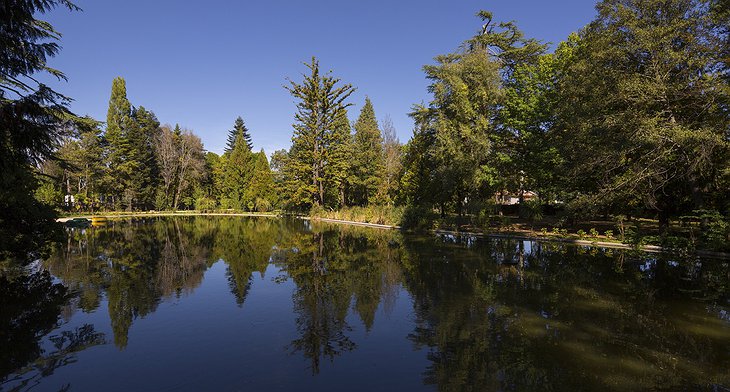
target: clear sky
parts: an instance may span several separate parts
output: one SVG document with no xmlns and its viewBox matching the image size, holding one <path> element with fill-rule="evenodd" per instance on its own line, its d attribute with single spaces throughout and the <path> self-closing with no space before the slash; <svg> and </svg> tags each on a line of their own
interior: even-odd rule
<svg viewBox="0 0 730 392">
<path fill-rule="evenodd" d="M 431 63 L 434 56 L 452 51 L 479 29 L 481 23 L 474 15 L 480 9 L 492 11 L 497 21 L 514 20 L 527 36 L 556 44 L 592 20 L 595 14 L 594 0 L 372 0 L 368 1 L 296 0 L 212 0 L 191 2 L 176 0 L 75 0 L 84 11 L 72 13 L 59 8 L 44 16 L 63 34 L 61 53 L 50 61 L 50 65 L 66 73 L 69 82 L 51 85 L 75 100 L 71 107 L 75 113 L 105 120 L 112 79 L 117 76 L 125 77 L 131 104 L 153 110 L 162 123 L 176 124 L 191 129 L 203 139 L 206 149 L 220 153 L 224 147 L 227 133 L 237 116 L 242 116 L 251 132 L 256 150 L 264 148 L 268 154 L 277 149 L 289 147 L 295 103 L 283 87 L 287 77 L 300 82 L 305 62 L 317 55 L 320 66 L 358 89 L 351 97 L 350 119 L 355 120 L 367 94 L 372 99 L 378 120 L 390 114 L 402 142 L 408 141 L 412 132 L 412 122 L 407 115 L 413 104 L 429 100 L 422 65 Z"/>
</svg>

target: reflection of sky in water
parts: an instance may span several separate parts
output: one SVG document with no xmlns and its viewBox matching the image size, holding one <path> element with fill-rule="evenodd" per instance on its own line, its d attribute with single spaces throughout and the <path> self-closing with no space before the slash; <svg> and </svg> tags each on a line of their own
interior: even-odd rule
<svg viewBox="0 0 730 392">
<path fill-rule="evenodd" d="M 394 237 L 368 238 L 331 231 L 296 235 L 313 228 L 309 220 L 294 228 L 255 232 L 259 226 L 234 227 L 210 241 L 204 236 L 196 237 L 198 226 L 184 227 L 176 256 L 190 254 L 200 246 L 207 249 L 193 264 L 165 264 L 153 257 L 144 268 L 119 265 L 120 251 L 134 232 L 118 239 L 119 245 L 99 237 L 93 246 L 98 269 L 86 271 L 87 259 L 58 264 L 59 273 L 79 268 L 67 278 L 99 286 L 100 300 L 91 310 L 73 313 L 50 336 L 92 324 L 109 342 L 73 354 L 74 361 L 46 376 L 44 387 L 71 381 L 75 390 L 421 390 L 493 390 L 540 390 L 605 390 L 650 389 L 654 385 L 670 390 L 694 390 L 712 377 L 725 383 L 730 339 L 730 307 L 723 305 L 727 295 L 720 291 L 718 307 L 680 290 L 704 284 L 703 299 L 721 290 L 698 278 L 728 274 L 718 264 L 633 253 L 620 250 L 525 240 L 486 238 L 446 233 L 435 236 L 401 236 L 396 232 L 376 232 Z M 335 330 L 357 346 L 322 360 L 320 374 L 312 376 L 310 360 L 321 352 L 318 346 L 305 345 L 292 353 L 292 342 L 324 342 L 336 348 Z M 486 381 L 504 381 L 509 384 L 469 384 L 475 381 L 459 377 L 477 368 Z M 155 286 L 166 282 L 162 277 L 188 267 L 168 292 Z M 119 333 L 129 337 L 123 350 L 111 344 Z M 657 353 L 642 364 L 631 362 L 645 352 Z M 48 337 L 41 344 L 48 354 L 55 352 Z M 136 310 L 147 301 L 153 305 L 145 314 Z M 265 250 L 251 259 L 246 254 L 259 249 Z M 98 270 L 97 281 L 86 280 Z"/>
</svg>

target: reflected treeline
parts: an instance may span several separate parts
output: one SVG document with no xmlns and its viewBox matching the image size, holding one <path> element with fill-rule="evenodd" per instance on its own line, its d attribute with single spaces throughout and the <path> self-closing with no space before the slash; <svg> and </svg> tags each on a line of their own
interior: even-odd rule
<svg viewBox="0 0 730 392">
<path fill-rule="evenodd" d="M 33 272 L 26 275 L 6 274 L 0 275 L 0 348 L 0 380 L 4 379 L 8 374 L 41 356 L 42 352 L 39 340 L 44 335 L 50 332 L 57 327 L 62 308 L 68 300 L 68 294 L 66 288 L 59 284 L 54 284 L 50 275 L 46 272 Z"/>
<path fill-rule="evenodd" d="M 293 352 L 301 352 L 310 362 L 310 367 L 313 374 L 319 373 L 321 360 L 326 359 L 333 360 L 337 355 L 356 349 L 357 343 L 347 334 L 353 329 L 346 320 L 351 308 L 358 315 L 367 331 L 372 327 L 379 304 L 384 301 L 386 313 L 392 305 L 400 288 L 400 252 L 397 245 L 397 234 L 389 231 L 377 231 L 327 225 L 316 225 L 312 227 L 310 222 L 302 221 L 300 230 L 291 231 L 289 236 L 280 243 L 275 254 L 275 263 L 286 275 L 278 280 L 291 278 L 296 286 L 293 298 L 297 329 L 299 337 L 292 342 L 290 347 Z"/>
<path fill-rule="evenodd" d="M 679 262 L 663 256 L 633 256 L 622 251 L 567 246 L 558 244 L 508 240 L 461 241 L 454 238 L 441 239 L 418 238 L 407 241 L 404 261 L 407 286 L 414 299 L 419 324 L 410 337 L 418 347 L 428 347 L 431 364 L 426 373 L 426 382 L 445 390 L 710 390 L 730 386 L 730 324 L 718 317 L 718 305 L 727 309 L 728 262 L 694 260 Z"/>
<path fill-rule="evenodd" d="M 215 238 L 212 242 L 214 258 L 223 260 L 227 265 L 227 275 L 231 291 L 239 305 L 243 305 L 251 286 L 252 277 L 254 273 L 264 274 L 276 245 L 292 231 L 296 229 L 294 221 L 268 218 L 256 218 L 225 217 L 216 219 Z"/>
<path fill-rule="evenodd" d="M 74 297 L 63 285 L 53 282 L 51 275 L 46 271 L 21 270 L 23 271 L 4 271 L 0 276 L 0 348 L 0 391 L 22 391 L 31 390 L 39 384 L 41 379 L 52 374 L 59 368 L 75 361 L 75 353 L 96 345 L 105 344 L 105 336 L 101 333 L 96 332 L 93 325 L 85 325 L 79 328 L 52 333 L 59 325 L 63 310 Z M 50 333 L 49 344 L 44 345 L 42 339 Z"/>
<path fill-rule="evenodd" d="M 354 329 L 369 331 L 377 324 L 391 321 L 376 319 L 379 311 L 389 312 L 404 289 L 412 299 L 417 324 L 407 339 L 425 351 L 430 362 L 422 380 L 443 390 L 722 390 L 730 385 L 730 307 L 728 292 L 730 269 L 727 260 L 682 259 L 624 251 L 525 241 L 443 237 L 405 236 L 393 231 L 314 223 L 296 219 L 221 217 L 179 217 L 111 221 L 106 227 L 70 230 L 67 242 L 41 265 L 49 271 L 0 277 L 0 373 L 18 386 L 30 388 L 44 375 L 74 360 L 74 353 L 108 340 L 91 325 L 59 332 L 59 319 L 68 318 L 77 311 L 91 312 L 106 305 L 111 321 L 115 345 L 124 349 L 134 319 L 153 313 L 163 300 L 191 294 L 201 283 L 207 269 L 220 260 L 225 263 L 232 301 L 244 307 L 256 273 L 262 275 L 273 264 L 279 271 L 273 282 L 293 282 L 293 310 L 296 324 L 288 351 L 303 356 L 314 374 L 319 373 L 323 363 L 371 342 L 358 341 Z M 50 274 L 60 278 L 65 287 L 54 283 Z"/>
<path fill-rule="evenodd" d="M 61 247 L 43 264 L 51 273 L 61 279 L 72 290 L 79 293 L 78 300 L 70 305 L 87 312 L 97 309 L 105 295 L 114 334 L 114 343 L 122 349 L 127 345 L 128 333 L 134 319 L 144 316 L 154 311 L 162 298 L 182 295 L 200 285 L 205 270 L 211 264 L 210 245 L 215 237 L 214 225 L 211 221 L 191 219 L 152 219 L 111 222 L 105 227 L 70 231 L 65 245 Z"/>
</svg>

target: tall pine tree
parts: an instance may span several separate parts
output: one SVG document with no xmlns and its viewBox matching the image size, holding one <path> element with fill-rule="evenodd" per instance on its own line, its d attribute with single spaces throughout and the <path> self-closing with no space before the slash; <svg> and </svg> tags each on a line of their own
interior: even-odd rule
<svg viewBox="0 0 730 392">
<path fill-rule="evenodd" d="M 229 153 L 234 149 L 236 142 L 239 138 L 243 138 L 248 146 L 249 150 L 253 150 L 253 145 L 251 136 L 249 131 L 245 125 L 243 119 L 239 116 L 235 121 L 233 129 L 230 130 L 228 135 L 226 147 L 224 151 L 225 153 Z"/>
<path fill-rule="evenodd" d="M 353 200 L 355 204 L 363 206 L 376 201 L 375 196 L 383 179 L 384 163 L 383 142 L 371 100 L 367 97 L 358 119 L 354 126 L 355 130 L 352 160 L 353 184 Z"/>
<path fill-rule="evenodd" d="M 131 176 L 130 186 L 134 192 L 134 207 L 142 209 L 149 209 L 154 207 L 156 191 L 159 181 L 159 171 L 155 151 L 155 139 L 159 133 L 159 128 L 160 124 L 155 115 L 141 106 L 132 113 L 132 123 L 130 128 L 127 133 L 129 141 L 130 153 L 130 159 L 137 163 L 137 168 Z"/>
<path fill-rule="evenodd" d="M 113 81 L 107 116 L 107 127 L 105 136 L 108 147 L 107 159 L 111 177 L 110 186 L 112 207 L 116 209 L 121 208 L 132 208 L 132 201 L 134 194 L 131 184 L 132 176 L 139 168 L 136 160 L 132 159 L 132 148 L 128 133 L 135 124 L 131 116 L 131 104 L 127 98 L 126 83 L 122 77 L 116 77 Z"/>
<path fill-rule="evenodd" d="M 331 137 L 338 119 L 349 105 L 344 102 L 354 90 L 350 84 L 338 86 L 340 80 L 328 74 L 321 75 L 318 61 L 313 57 L 311 63 L 306 65 L 312 73 L 305 75 L 302 84 L 291 81 L 286 88 L 298 101 L 291 147 L 284 169 L 284 177 L 288 180 L 286 185 L 290 207 L 300 209 L 322 206 L 325 202 L 326 184 Z"/>
<path fill-rule="evenodd" d="M 241 120 L 232 148 L 224 154 L 222 158 L 223 172 L 223 185 L 222 183 L 223 196 L 221 199 L 221 203 L 224 208 L 243 209 L 247 208 L 249 203 L 254 201 L 248 199 L 247 189 L 252 179 L 252 154 L 249 144 L 250 137 L 246 139 L 247 131 Z"/>
</svg>

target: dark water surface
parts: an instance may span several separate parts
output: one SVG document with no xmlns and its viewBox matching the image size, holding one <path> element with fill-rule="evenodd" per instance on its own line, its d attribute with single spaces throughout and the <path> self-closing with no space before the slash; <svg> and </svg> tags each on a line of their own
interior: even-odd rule
<svg viewBox="0 0 730 392">
<path fill-rule="evenodd" d="M 37 273 L 0 278 L 0 391 L 75 391 L 443 390 L 464 391 L 730 390 L 730 268 L 727 260 L 674 257 L 525 241 L 403 235 L 397 232 L 310 223 L 292 219 L 223 217 L 180 217 L 111 221 L 107 226 L 71 230 L 68 242 L 36 267 Z"/>
</svg>

